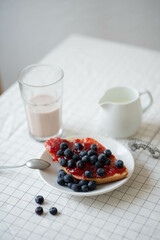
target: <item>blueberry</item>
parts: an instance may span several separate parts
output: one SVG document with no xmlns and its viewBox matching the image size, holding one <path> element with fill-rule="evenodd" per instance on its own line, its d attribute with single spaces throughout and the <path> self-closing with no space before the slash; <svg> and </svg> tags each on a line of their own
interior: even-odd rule
<svg viewBox="0 0 160 240">
<path fill-rule="evenodd" d="M 35 213 L 39 215 L 42 215 L 43 213 L 43 208 L 42 207 L 38 207 L 35 209 Z"/>
<path fill-rule="evenodd" d="M 80 186 L 77 184 L 72 184 L 71 189 L 76 192 L 79 192 L 80 190 Z"/>
<path fill-rule="evenodd" d="M 80 180 L 79 182 L 79 186 L 86 185 L 88 185 L 88 181 L 86 180 Z"/>
<path fill-rule="evenodd" d="M 92 178 L 93 174 L 91 171 L 87 170 L 86 170 L 84 174 L 86 176 L 84 177 L 91 178 Z"/>
<path fill-rule="evenodd" d="M 37 197 L 36 195 L 35 202 L 38 204 L 43 204 L 44 200 L 43 196 L 38 195 Z"/>
<path fill-rule="evenodd" d="M 97 155 L 96 151 L 94 150 L 89 150 L 88 152 L 88 156 Z"/>
<path fill-rule="evenodd" d="M 73 183 L 68 183 L 67 185 L 71 190 L 71 187 Z"/>
<path fill-rule="evenodd" d="M 66 142 L 62 142 L 60 145 L 60 149 L 64 151 L 64 150 L 68 148 L 68 144 Z"/>
<path fill-rule="evenodd" d="M 90 181 L 89 180 L 88 185 L 89 190 L 94 190 L 96 187 L 96 182 L 94 181 Z"/>
<path fill-rule="evenodd" d="M 89 156 L 86 155 L 82 157 L 82 162 L 88 162 L 90 160 Z"/>
<path fill-rule="evenodd" d="M 85 150 L 84 150 L 80 152 L 80 156 L 82 157 L 88 154 L 87 153 Z"/>
<path fill-rule="evenodd" d="M 62 150 L 58 150 L 60 151 L 57 151 L 57 156 L 63 156 L 64 154 Z"/>
<path fill-rule="evenodd" d="M 103 177 L 105 174 L 105 170 L 102 168 L 98 168 L 97 173 L 97 175 Z"/>
<path fill-rule="evenodd" d="M 68 160 L 68 163 L 67 164 L 69 168 L 73 168 L 75 165 L 75 163 L 73 159 Z"/>
<path fill-rule="evenodd" d="M 72 158 L 75 162 L 76 161 L 80 160 L 80 156 L 78 154 L 74 154 Z"/>
<path fill-rule="evenodd" d="M 56 215 L 57 213 L 57 208 L 53 207 L 52 206 L 49 210 L 50 214 L 52 215 Z"/>
<path fill-rule="evenodd" d="M 81 150 L 82 148 L 83 147 L 81 143 L 76 143 L 75 146 L 77 150 Z"/>
<path fill-rule="evenodd" d="M 62 177 L 58 177 L 57 182 L 59 185 L 64 186 L 65 184 L 65 182 L 63 178 Z"/>
<path fill-rule="evenodd" d="M 59 160 L 60 165 L 62 166 L 66 166 L 67 162 L 65 158 L 64 160 L 63 158 Z"/>
<path fill-rule="evenodd" d="M 79 183 L 79 180 L 78 179 L 74 179 L 74 183 L 77 184 Z"/>
<path fill-rule="evenodd" d="M 65 171 L 61 169 L 58 173 L 58 177 L 64 178 L 63 177 L 67 174 L 66 173 Z"/>
<path fill-rule="evenodd" d="M 123 161 L 121 160 L 117 160 L 114 164 L 118 169 L 123 167 Z"/>
<path fill-rule="evenodd" d="M 82 160 L 79 160 L 76 164 L 76 166 L 80 169 L 82 169 L 84 166 L 84 162 L 83 164 Z"/>
<path fill-rule="evenodd" d="M 96 144 L 92 144 L 90 148 L 92 149 L 90 150 L 95 150 L 96 152 L 97 148 L 97 145 Z"/>
<path fill-rule="evenodd" d="M 105 156 L 109 158 L 112 154 L 112 153 L 109 149 L 105 149 L 107 150 L 104 150 L 104 154 L 107 155 Z"/>
<path fill-rule="evenodd" d="M 110 165 L 110 161 L 111 162 L 109 158 L 107 158 L 104 163 L 104 165 Z"/>
<path fill-rule="evenodd" d="M 64 155 L 69 158 L 73 156 L 73 154 L 72 149 L 71 151 L 68 147 L 64 152 Z"/>
<path fill-rule="evenodd" d="M 74 180 L 73 176 L 70 174 L 66 174 L 64 177 L 64 181 L 67 183 L 72 183 Z"/>
<path fill-rule="evenodd" d="M 98 157 L 98 161 L 103 163 L 104 162 L 105 162 L 107 158 L 105 154 L 100 154 Z"/>
<path fill-rule="evenodd" d="M 98 168 L 99 168 L 103 167 L 103 163 L 102 163 L 98 161 L 95 163 L 95 167 Z"/>
<path fill-rule="evenodd" d="M 91 164 L 95 164 L 98 160 L 97 156 L 96 155 L 92 155 L 90 158 L 90 162 Z"/>
<path fill-rule="evenodd" d="M 81 187 L 81 191 L 84 192 L 88 192 L 89 190 L 88 186 L 86 185 L 82 185 Z"/>
</svg>

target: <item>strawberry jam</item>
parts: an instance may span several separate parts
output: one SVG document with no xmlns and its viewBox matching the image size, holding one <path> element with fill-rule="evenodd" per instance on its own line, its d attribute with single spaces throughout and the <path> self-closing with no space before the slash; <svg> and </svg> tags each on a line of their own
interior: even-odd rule
<svg viewBox="0 0 160 240">
<path fill-rule="evenodd" d="M 53 161 L 57 161 L 59 164 L 60 159 L 63 158 L 67 160 L 67 161 L 71 159 L 65 156 L 57 156 L 57 153 L 60 149 L 60 144 L 63 142 L 67 143 L 70 150 L 72 150 L 73 154 L 77 154 L 79 155 L 81 151 L 85 150 L 87 152 L 91 149 L 91 145 L 94 144 L 98 147 L 96 151 L 97 155 L 98 156 L 103 153 L 106 148 L 100 144 L 100 143 L 93 139 L 92 138 L 76 139 L 72 141 L 67 141 L 69 140 L 58 138 L 59 137 L 52 139 L 48 140 L 45 142 L 45 146 L 47 150 L 51 155 L 53 157 Z M 110 176 L 112 176 L 117 173 L 121 173 L 125 171 L 126 168 L 123 164 L 123 167 L 118 169 L 118 168 L 114 166 L 114 162 L 117 160 L 113 154 L 109 157 L 110 159 L 110 163 L 109 165 L 105 165 L 102 167 L 105 171 L 105 175 L 102 177 L 98 175 L 97 174 L 97 169 L 94 165 L 89 162 L 85 162 L 83 168 L 79 169 L 76 165 L 72 168 L 65 166 L 67 172 L 73 175 L 80 176 L 83 178 L 87 178 L 84 175 L 85 171 L 88 170 L 92 172 L 93 176 L 93 178 L 102 178 Z M 82 149 L 76 149 L 75 144 L 77 143 L 81 143 L 82 145 Z"/>
</svg>

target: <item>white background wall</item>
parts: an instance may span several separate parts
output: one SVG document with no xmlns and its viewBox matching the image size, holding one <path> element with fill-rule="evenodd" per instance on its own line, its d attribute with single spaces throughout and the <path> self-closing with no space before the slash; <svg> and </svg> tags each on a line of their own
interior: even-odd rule
<svg viewBox="0 0 160 240">
<path fill-rule="evenodd" d="M 3 88 L 5 89 L 17 79 L 17 75 L 21 68 L 27 65 L 34 63 L 39 60 L 48 52 L 64 39 L 74 33 L 78 33 L 97 37 L 145 47 L 160 50 L 160 0 L 0 0 L 0 73 L 3 84 Z"/>
</svg>

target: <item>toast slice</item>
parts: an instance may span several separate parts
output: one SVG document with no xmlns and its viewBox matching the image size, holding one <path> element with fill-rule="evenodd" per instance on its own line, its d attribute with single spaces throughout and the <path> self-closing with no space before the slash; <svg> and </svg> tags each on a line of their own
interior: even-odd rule
<svg viewBox="0 0 160 240">
<path fill-rule="evenodd" d="M 97 173 L 98 167 L 97 169 L 96 164 L 91 163 L 91 160 L 87 161 L 88 162 L 83 162 L 83 168 L 81 168 L 77 167 L 77 161 L 81 161 L 82 163 L 82 155 L 81 157 L 83 151 L 87 152 L 86 156 L 91 154 L 88 152 L 92 149 L 91 145 L 96 145 L 96 152 L 95 154 L 100 161 L 99 156 L 103 154 L 104 156 L 104 150 L 105 152 L 106 148 L 93 138 L 73 139 L 64 139 L 56 137 L 46 141 L 45 143 L 45 147 L 48 152 L 54 161 L 56 161 L 67 174 L 72 174 L 72 176 L 76 179 L 80 180 L 84 179 L 89 181 L 92 180 L 99 184 L 116 181 L 122 179 L 126 177 L 128 173 L 128 171 L 124 164 L 120 167 L 116 167 L 115 163 L 117 160 L 114 155 L 110 152 L 111 153 L 107 156 L 106 154 L 107 159 L 109 159 L 109 164 L 107 164 L 103 162 L 101 168 L 103 172 L 103 176 L 99 176 Z M 79 157 L 79 158 L 72 167 L 68 167 L 68 161 L 72 159 L 73 157 L 71 155 L 75 155 L 76 153 Z M 62 148 L 62 143 L 66 143 L 68 147 L 72 152 L 73 153 L 69 156 L 65 156 L 65 149 L 61 150 Z M 86 175 L 86 171 L 90 171 L 93 175 L 88 177 Z M 61 163 L 60 159 L 65 159 L 66 164 L 59 164 Z M 81 149 L 77 149 L 78 146 L 77 143 L 81 146 Z M 105 169 L 105 173 L 104 175 L 104 171 Z M 58 155 L 63 155 L 61 156 Z"/>
</svg>

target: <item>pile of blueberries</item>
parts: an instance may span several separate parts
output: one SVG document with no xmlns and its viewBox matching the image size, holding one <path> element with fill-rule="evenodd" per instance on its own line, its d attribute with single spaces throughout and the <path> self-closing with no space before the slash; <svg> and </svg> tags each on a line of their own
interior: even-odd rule
<svg viewBox="0 0 160 240">
<path fill-rule="evenodd" d="M 96 183 L 95 181 L 79 180 L 73 178 L 72 174 L 66 174 L 66 172 L 62 170 L 60 170 L 58 174 L 57 183 L 62 186 L 67 186 L 71 189 L 76 192 L 88 192 L 90 190 L 94 190 L 96 187 Z"/>
<path fill-rule="evenodd" d="M 79 169 L 83 169 L 86 162 L 90 162 L 90 164 L 94 164 L 97 169 L 97 175 L 101 177 L 102 177 L 105 175 L 105 171 L 103 168 L 104 165 L 110 165 L 110 158 L 112 154 L 112 153 L 109 149 L 103 150 L 105 151 L 98 156 L 97 153 L 97 146 L 96 144 L 92 144 L 89 151 L 82 150 L 83 147 L 81 143 L 75 143 L 75 149 L 78 150 L 79 154 L 75 153 L 70 149 L 69 150 L 68 145 L 66 142 L 62 142 L 60 145 L 60 149 L 61 150 L 57 151 L 57 156 L 60 157 L 61 157 L 59 161 L 60 165 L 64 167 L 74 168 L 76 165 Z M 118 160 L 114 163 L 117 169 L 118 168 L 122 168 L 123 166 L 123 162 L 122 160 Z M 89 170 L 86 170 L 84 174 L 86 178 L 91 178 L 93 177 L 93 173 Z M 70 158 L 69 159 L 67 162 L 66 158 Z"/>
<path fill-rule="evenodd" d="M 77 153 L 74 153 L 70 148 L 69 150 L 68 145 L 65 141 L 60 144 L 60 150 L 57 151 L 57 155 L 60 159 L 59 160 L 59 164 L 63 167 L 73 168 L 76 167 L 80 169 L 84 169 L 85 163 L 89 162 L 97 168 L 97 175 L 101 177 L 105 176 L 106 173 L 103 167 L 105 165 L 110 165 L 110 158 L 112 154 L 112 153 L 109 149 L 103 150 L 105 151 L 98 156 L 97 152 L 97 148 L 98 149 L 96 144 L 92 144 L 89 151 L 88 152 L 84 150 L 83 149 L 83 145 L 80 143 L 75 143 L 75 148 L 77 151 Z M 90 190 L 94 190 L 96 187 L 96 183 L 95 181 L 91 181 L 83 180 L 79 181 L 73 178 L 74 177 L 70 174 L 66 174 L 63 170 L 59 170 L 58 176 L 57 183 L 62 186 L 66 185 L 74 191 L 79 192 L 79 191 L 86 192 Z M 86 178 L 93 178 L 93 172 L 89 170 L 85 170 L 84 174 Z M 123 166 L 123 161 L 121 160 L 117 160 L 114 165 L 118 168 L 122 168 Z"/>
<path fill-rule="evenodd" d="M 40 195 L 38 195 L 37 197 L 36 195 L 35 201 L 36 203 L 42 205 L 44 201 L 44 197 Z M 40 206 L 35 209 L 35 213 L 38 215 L 42 215 L 43 213 L 43 208 Z M 53 207 L 52 206 L 49 210 L 50 214 L 52 215 L 56 215 L 57 213 L 57 208 Z"/>
</svg>

